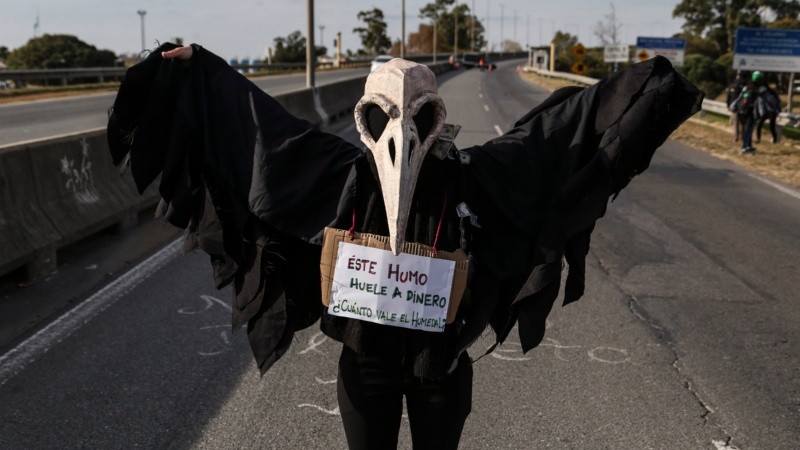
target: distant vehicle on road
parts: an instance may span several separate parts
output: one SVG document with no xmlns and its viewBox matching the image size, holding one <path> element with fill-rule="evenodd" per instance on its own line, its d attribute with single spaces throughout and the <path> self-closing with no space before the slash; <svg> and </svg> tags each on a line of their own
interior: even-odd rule
<svg viewBox="0 0 800 450">
<path fill-rule="evenodd" d="M 371 63 L 370 72 L 372 72 L 376 70 L 381 66 L 395 57 L 388 55 L 380 55 L 375 58 Z"/>
<path fill-rule="evenodd" d="M 461 65 L 468 69 L 471 68 L 478 68 L 483 70 L 492 71 L 496 69 L 496 64 L 490 62 L 485 54 L 479 53 L 465 53 L 462 58 Z"/>
</svg>

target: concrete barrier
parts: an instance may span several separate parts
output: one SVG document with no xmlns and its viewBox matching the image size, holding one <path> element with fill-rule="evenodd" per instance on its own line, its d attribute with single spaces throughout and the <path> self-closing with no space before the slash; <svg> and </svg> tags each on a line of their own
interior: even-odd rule
<svg viewBox="0 0 800 450">
<path fill-rule="evenodd" d="M 0 275 L 22 267 L 27 269 L 27 277 L 31 278 L 40 273 L 44 273 L 54 270 L 56 266 L 56 249 L 61 237 L 56 229 L 38 205 L 32 169 L 31 154 L 27 147 L 20 147 L 0 151 Z"/>
<path fill-rule="evenodd" d="M 327 115 L 329 120 L 334 120 L 352 114 L 354 107 L 363 95 L 366 81 L 366 76 L 343 81 L 338 83 L 325 85 L 318 87 L 316 91 L 319 103 Z"/>
<path fill-rule="evenodd" d="M 315 99 L 314 90 L 307 88 L 302 89 L 275 96 L 273 97 L 289 112 L 295 116 L 306 120 L 316 125 L 320 125 L 328 120 L 315 104 Z"/>
<path fill-rule="evenodd" d="M 29 279 L 54 270 L 57 265 L 57 250 L 107 228 L 112 227 L 117 231 L 123 231 L 136 223 L 139 210 L 155 205 L 158 199 L 156 188 L 148 190 L 145 196 L 138 195 L 129 172 L 122 175 L 113 167 L 103 128 L 92 131 L 5 147 L 0 150 L 0 235 L 0 274 L 23 267 Z"/>
</svg>

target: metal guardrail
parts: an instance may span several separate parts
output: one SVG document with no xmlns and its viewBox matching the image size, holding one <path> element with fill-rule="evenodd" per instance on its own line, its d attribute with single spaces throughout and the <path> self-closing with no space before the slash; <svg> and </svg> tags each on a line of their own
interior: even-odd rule
<svg viewBox="0 0 800 450">
<path fill-rule="evenodd" d="M 54 80 L 58 80 L 62 85 L 66 85 L 69 80 L 83 78 L 93 78 L 103 82 L 107 79 L 119 79 L 123 77 L 126 69 L 123 67 L 96 67 L 94 68 L 79 68 L 45 69 L 13 70 L 4 70 L 0 71 L 0 79 L 11 80 L 18 82 L 22 81 L 43 80 L 47 81 Z"/>
</svg>

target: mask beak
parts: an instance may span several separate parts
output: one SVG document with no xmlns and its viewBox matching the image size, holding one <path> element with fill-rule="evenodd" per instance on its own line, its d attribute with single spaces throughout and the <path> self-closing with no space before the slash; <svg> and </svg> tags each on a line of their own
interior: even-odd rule
<svg viewBox="0 0 800 450">
<path fill-rule="evenodd" d="M 415 150 L 419 151 L 419 145 L 414 138 L 410 137 L 410 132 L 392 134 L 387 141 L 387 146 L 394 149 L 394 157 L 375 158 L 381 185 L 387 220 L 391 250 L 394 255 L 398 255 L 402 250 L 408 224 L 409 215 L 422 158 L 410 158 L 410 153 Z"/>
</svg>

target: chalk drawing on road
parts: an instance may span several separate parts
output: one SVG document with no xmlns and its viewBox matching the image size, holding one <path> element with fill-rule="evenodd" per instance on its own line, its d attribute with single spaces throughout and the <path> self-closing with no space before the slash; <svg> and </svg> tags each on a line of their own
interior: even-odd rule
<svg viewBox="0 0 800 450">
<path fill-rule="evenodd" d="M 177 311 L 180 314 L 189 315 L 193 315 L 202 313 L 207 311 L 212 308 L 215 304 L 221 306 L 231 312 L 231 307 L 225 302 L 212 296 L 206 295 L 200 295 L 200 299 L 204 302 L 203 306 L 199 309 L 195 309 L 191 307 L 182 308 Z"/>
<path fill-rule="evenodd" d="M 88 204 L 97 203 L 100 199 L 94 185 L 92 170 L 92 164 L 89 158 L 89 144 L 85 138 L 81 140 L 82 152 L 82 157 L 80 167 L 76 167 L 75 162 L 66 155 L 60 160 L 61 164 L 61 172 L 68 177 L 65 186 L 67 189 L 72 191 L 74 197 L 79 203 Z"/>
<path fill-rule="evenodd" d="M 513 356 L 506 356 L 506 354 L 520 351 L 516 349 L 496 349 L 494 352 L 490 353 L 491 356 L 497 359 L 509 361 L 526 361 L 531 359 L 531 357 L 527 357 L 523 356 L 519 357 Z"/>
<path fill-rule="evenodd" d="M 589 350 L 588 354 L 591 360 L 608 364 L 618 364 L 630 362 L 627 350 L 611 347 L 597 347 Z"/>
<path fill-rule="evenodd" d="M 222 349 L 214 351 L 198 351 L 198 354 L 202 356 L 214 356 L 229 351 L 231 348 L 231 338 L 230 325 L 229 324 L 225 325 L 213 325 L 201 327 L 200 330 L 220 329 L 224 329 L 218 333 L 220 337 L 224 346 Z"/>
<path fill-rule="evenodd" d="M 297 406 L 301 408 L 306 407 L 308 407 L 316 409 L 326 414 L 331 415 L 339 416 L 340 414 L 339 408 L 338 406 L 333 409 L 327 409 L 315 404 L 300 404 Z"/>
<path fill-rule="evenodd" d="M 325 355 L 326 353 L 320 350 L 319 351 L 319 347 L 325 343 L 329 338 L 321 332 L 317 332 L 309 338 L 308 342 L 308 346 L 304 349 L 298 352 L 298 354 L 305 354 L 310 352 L 314 352 Z"/>
<path fill-rule="evenodd" d="M 738 447 L 730 445 L 724 441 L 720 440 L 713 440 L 712 443 L 714 446 L 716 450 L 739 450 Z"/>
<path fill-rule="evenodd" d="M 198 355 L 207 357 L 214 356 L 230 351 L 232 347 L 231 342 L 232 333 L 230 323 L 223 325 L 214 325 L 204 326 L 200 328 L 201 331 L 212 330 L 220 330 L 218 334 L 222 343 L 221 347 L 211 351 L 197 351 Z M 197 315 L 211 310 L 215 305 L 231 311 L 231 307 L 225 302 L 215 297 L 208 295 L 200 295 L 199 297 L 202 302 L 201 306 L 197 307 L 193 306 L 181 308 L 177 312 L 183 315 Z"/>
<path fill-rule="evenodd" d="M 569 345 L 564 345 L 552 338 L 547 338 L 545 343 L 540 344 L 540 346 L 545 347 L 552 347 L 554 352 L 554 356 L 558 359 L 562 361 L 570 361 L 565 357 L 563 355 L 563 351 L 566 350 L 580 349 L 583 346 Z"/>
<path fill-rule="evenodd" d="M 632 362 L 627 350 L 619 348 L 607 346 L 599 346 L 587 349 L 587 354 L 590 361 L 608 364 L 619 364 Z M 566 345 L 552 338 L 546 338 L 545 341 L 539 344 L 540 347 L 553 349 L 553 356 L 557 359 L 566 362 L 570 361 L 569 356 L 574 355 L 576 351 L 586 349 L 587 347 L 576 345 Z M 489 354 L 496 359 L 507 361 L 527 361 L 532 359 L 532 357 L 522 356 L 515 356 L 521 351 L 515 348 L 497 349 L 493 352 Z M 509 342 L 507 343 L 514 346 L 515 343 Z"/>
</svg>

